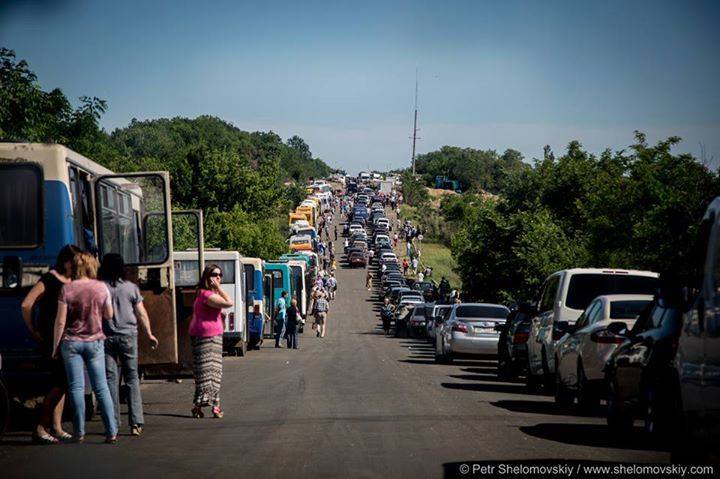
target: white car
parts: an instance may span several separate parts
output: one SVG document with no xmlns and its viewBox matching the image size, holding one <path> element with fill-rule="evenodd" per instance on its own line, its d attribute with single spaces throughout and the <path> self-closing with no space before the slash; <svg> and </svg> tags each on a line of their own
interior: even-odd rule
<svg viewBox="0 0 720 479">
<path fill-rule="evenodd" d="M 555 386 L 555 347 L 557 342 L 577 320 L 593 299 L 601 295 L 618 294 L 639 294 L 654 295 L 658 286 L 658 273 L 646 271 L 611 269 L 578 268 L 558 271 L 549 276 L 541 288 L 536 313 L 532 320 L 530 335 L 527 343 L 528 359 L 526 380 L 529 388 L 534 389 L 543 382 L 549 390 Z"/>
<path fill-rule="evenodd" d="M 499 332 L 495 330 L 496 325 L 504 323 L 510 311 L 507 307 L 497 304 L 475 303 L 461 303 L 453 306 L 446 320 L 442 321 L 436 328 L 435 357 L 435 362 L 451 362 L 457 355 L 496 355 L 499 337 Z"/>
<path fill-rule="evenodd" d="M 432 307 L 432 310 L 429 315 L 426 325 L 426 332 L 429 342 L 434 343 L 436 338 L 436 325 L 440 322 L 447 318 L 449 312 L 452 308 L 452 305 L 437 305 L 437 304 Z"/>
<path fill-rule="evenodd" d="M 605 295 L 594 299 L 566 334 L 557 343 L 555 361 L 556 368 L 555 379 L 555 399 L 558 404 L 565 405 L 571 403 L 576 395 L 580 406 L 586 407 L 595 404 L 606 389 L 603 369 L 610 355 L 620 343 L 624 342 L 625 337 L 615 335 L 607 331 L 607 326 L 613 322 L 620 321 L 626 324 L 627 329 L 632 328 L 638 316 L 654 300 L 652 295 Z"/>
<path fill-rule="evenodd" d="M 384 252 L 379 256 L 380 263 L 384 263 L 391 262 L 397 263 L 399 262 L 397 256 L 392 252 Z"/>
</svg>

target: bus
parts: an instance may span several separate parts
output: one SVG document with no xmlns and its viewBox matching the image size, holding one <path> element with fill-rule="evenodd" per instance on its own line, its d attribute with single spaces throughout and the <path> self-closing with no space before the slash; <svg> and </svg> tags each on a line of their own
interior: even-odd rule
<svg viewBox="0 0 720 479">
<path fill-rule="evenodd" d="M 263 278 L 263 261 L 259 258 L 247 257 L 241 256 L 240 260 L 244 273 L 244 293 L 246 309 L 245 314 L 245 321 L 247 325 L 253 317 L 254 307 L 259 306 L 261 314 L 265 312 L 265 304 Z"/>
<path fill-rule="evenodd" d="M 223 343 L 223 349 L 233 356 L 244 356 L 247 350 L 248 332 L 246 300 L 246 289 L 247 281 L 245 277 L 245 272 L 240 260 L 242 256 L 236 251 L 222 251 L 218 249 L 206 249 L 204 255 L 205 265 L 215 264 L 221 269 L 223 274 L 221 286 L 233 302 L 234 306 L 223 310 L 222 316 L 224 324 Z M 174 261 L 175 283 L 177 287 L 195 287 L 200 273 L 198 269 L 198 251 L 180 251 L 174 253 Z"/>
<path fill-rule="evenodd" d="M 9 389 L 19 396 L 32 397 L 36 385 L 44 392 L 49 365 L 39 346 L 31 337 L 22 318 L 20 304 L 27 293 L 43 274 L 52 267 L 61 248 L 68 244 L 75 244 L 101 258 L 108 253 L 118 253 L 123 256 L 131 278 L 139 285 L 155 336 L 159 339 L 159 348 L 153 349 L 143 334 L 139 338 L 139 361 L 142 366 L 178 365 L 181 361 L 176 310 L 173 264 L 173 214 L 171 210 L 169 173 L 165 171 L 116 174 L 99 164 L 61 145 L 29 143 L 0 143 L 0 263 L 2 270 L 0 289 L 0 349 L 3 360 L 3 373 Z M 196 246 L 202 249 L 201 220 L 195 226 Z"/>
</svg>

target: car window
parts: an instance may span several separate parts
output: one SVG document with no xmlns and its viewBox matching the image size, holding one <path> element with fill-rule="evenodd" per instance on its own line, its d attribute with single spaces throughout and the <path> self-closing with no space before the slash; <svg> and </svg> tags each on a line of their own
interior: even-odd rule
<svg viewBox="0 0 720 479">
<path fill-rule="evenodd" d="M 621 301 L 612 301 L 610 307 L 610 318 L 615 319 L 635 319 L 642 311 L 647 306 L 650 301 L 646 300 L 638 300 L 628 301 L 625 300 Z"/>
<path fill-rule="evenodd" d="M 583 313 L 578 320 L 576 324 L 576 329 L 581 329 L 590 324 L 589 319 L 594 312 L 599 306 L 597 301 L 592 303 L 588 307 Z"/>
<path fill-rule="evenodd" d="M 587 319 L 587 325 L 591 325 L 603 319 L 604 306 L 602 301 L 598 300 L 599 301 L 594 302 L 593 309 L 586 315 Z"/>
<path fill-rule="evenodd" d="M 473 305 L 461 305 L 457 307 L 456 316 L 460 317 L 469 318 L 477 317 L 478 318 L 488 318 L 505 319 L 508 314 L 508 310 L 503 307 Z"/>
<path fill-rule="evenodd" d="M 560 274 L 555 275 L 548 279 L 544 289 L 543 295 L 540 302 L 540 313 L 544 313 L 552 310 L 554 306 L 555 300 L 559 286 L 560 282 Z"/>
<path fill-rule="evenodd" d="M 612 294 L 654 294 L 658 284 L 658 279 L 654 277 L 622 274 L 579 273 L 572 276 L 569 284 L 565 303 L 568 308 L 579 310 L 584 310 L 591 301 L 598 296 Z"/>
</svg>

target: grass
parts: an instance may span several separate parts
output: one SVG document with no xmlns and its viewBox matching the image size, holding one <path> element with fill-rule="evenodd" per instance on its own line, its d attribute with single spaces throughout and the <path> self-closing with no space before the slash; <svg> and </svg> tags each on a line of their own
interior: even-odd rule
<svg viewBox="0 0 720 479">
<path fill-rule="evenodd" d="M 427 243 L 423 242 L 420 248 L 421 252 L 420 261 L 421 265 L 430 266 L 433 270 L 432 278 L 437 284 L 444 275 L 447 278 L 453 288 L 459 288 L 461 285 L 460 277 L 453 271 L 457 264 L 451 254 L 450 249 L 443 245 L 438 243 Z"/>
</svg>

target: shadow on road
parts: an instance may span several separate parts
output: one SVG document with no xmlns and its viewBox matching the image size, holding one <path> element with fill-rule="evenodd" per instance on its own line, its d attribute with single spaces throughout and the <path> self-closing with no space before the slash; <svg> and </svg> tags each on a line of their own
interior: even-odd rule
<svg viewBox="0 0 720 479">
<path fill-rule="evenodd" d="M 592 411 L 583 411 L 578 408 L 566 407 L 562 407 L 551 401 L 509 400 L 499 400 L 499 401 L 489 403 L 494 406 L 514 412 L 550 415 L 584 417 L 604 417 L 604 412 L 600 410 Z"/>
<path fill-rule="evenodd" d="M 612 434 L 606 424 L 574 424 L 543 423 L 532 426 L 522 426 L 518 429 L 531 436 L 567 444 L 580 445 L 593 447 L 629 449 L 655 451 L 668 451 L 668 448 L 654 443 L 644 434 L 640 428 L 634 428 L 632 432 L 621 435 Z"/>
<path fill-rule="evenodd" d="M 528 395 L 527 389 L 524 385 L 504 383 L 441 383 L 442 386 L 449 389 L 483 392 L 497 392 Z"/>
</svg>

